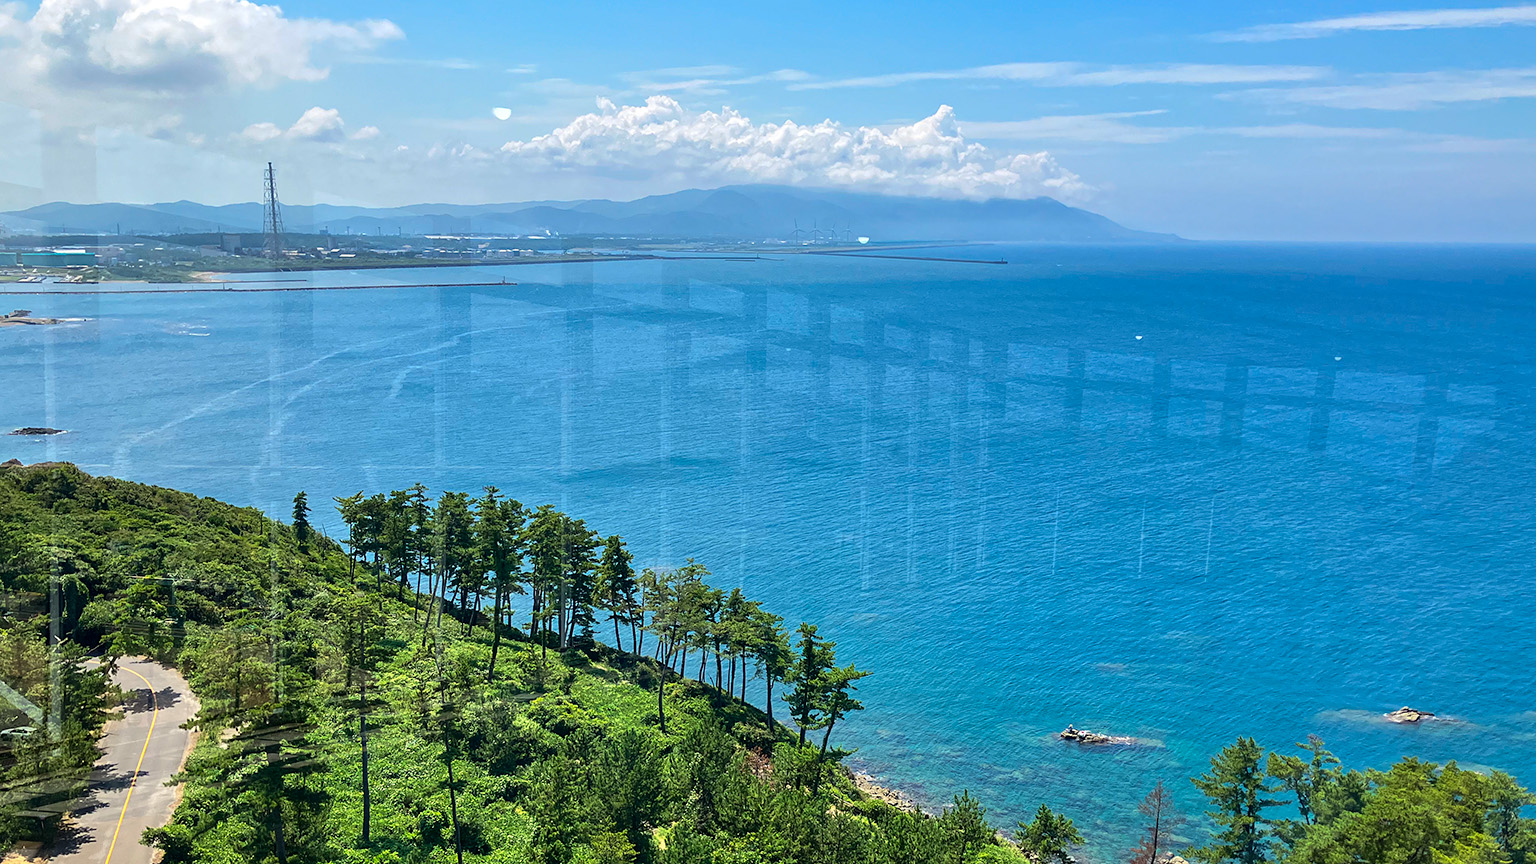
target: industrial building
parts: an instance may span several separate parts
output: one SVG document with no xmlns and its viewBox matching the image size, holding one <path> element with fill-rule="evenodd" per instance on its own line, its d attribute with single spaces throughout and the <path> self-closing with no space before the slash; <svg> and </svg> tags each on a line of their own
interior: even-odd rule
<svg viewBox="0 0 1536 864">
<path fill-rule="evenodd" d="M 15 253 L 15 264 L 32 267 L 52 267 L 91 266 L 97 264 L 97 256 L 95 252 L 83 249 L 58 249 L 45 251 L 24 251 Z"/>
</svg>

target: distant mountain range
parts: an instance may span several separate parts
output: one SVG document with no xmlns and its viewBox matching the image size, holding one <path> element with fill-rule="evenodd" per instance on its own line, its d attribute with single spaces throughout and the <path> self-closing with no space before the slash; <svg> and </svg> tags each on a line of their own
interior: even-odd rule
<svg viewBox="0 0 1536 864">
<path fill-rule="evenodd" d="M 283 206 L 283 218 L 288 232 L 346 234 L 550 234 L 653 238 L 763 240 L 835 236 L 838 240 L 867 237 L 877 241 L 936 240 L 1098 242 L 1154 242 L 1176 238 L 1128 229 L 1102 216 L 1046 197 L 978 201 L 889 196 L 756 185 L 684 191 L 623 202 L 605 200 L 549 201 L 475 205 L 421 204 L 391 208 L 314 205 Z M 212 206 L 182 201 L 149 205 L 49 203 L 21 211 L 0 212 L 0 223 L 18 232 L 155 234 L 262 231 L 263 213 L 259 203 Z"/>
</svg>

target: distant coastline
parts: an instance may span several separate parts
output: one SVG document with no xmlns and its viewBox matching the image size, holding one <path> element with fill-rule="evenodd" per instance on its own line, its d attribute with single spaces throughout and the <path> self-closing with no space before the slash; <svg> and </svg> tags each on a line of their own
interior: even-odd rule
<svg viewBox="0 0 1536 864">
<path fill-rule="evenodd" d="M 389 261 L 341 262 L 331 259 L 270 263 L 250 258 L 251 266 L 236 270 L 195 270 L 160 279 L 144 278 L 122 278 L 110 268 L 103 269 L 99 279 L 46 283 L 76 285 L 184 285 L 197 287 L 128 289 L 70 288 L 65 290 L 36 288 L 16 290 L 0 285 L 0 293 L 21 296 L 228 292 L 288 292 L 322 290 L 363 290 L 367 289 L 481 287 L 518 284 L 504 280 L 488 282 L 354 285 L 287 285 L 280 287 L 248 287 L 257 283 L 306 282 L 301 276 L 289 279 L 240 279 L 231 277 L 249 274 L 305 274 L 364 271 L 592 263 L 627 261 L 723 261 L 752 262 L 770 260 L 786 255 L 816 255 L 837 258 L 882 259 L 960 264 L 1003 265 L 1007 260 L 885 254 L 890 252 L 992 245 L 984 242 L 933 242 L 900 244 L 790 248 L 771 250 L 675 250 L 681 255 L 654 252 L 587 253 L 478 260 L 406 259 Z M 0 323 L 32 324 L 61 323 L 64 319 L 7 318 Z"/>
</svg>

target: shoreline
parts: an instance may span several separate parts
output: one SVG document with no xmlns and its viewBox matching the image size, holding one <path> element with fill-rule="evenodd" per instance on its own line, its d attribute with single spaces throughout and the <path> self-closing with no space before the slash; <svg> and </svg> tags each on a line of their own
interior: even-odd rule
<svg viewBox="0 0 1536 864">
<path fill-rule="evenodd" d="M 914 813 L 927 813 L 932 816 L 936 811 L 927 810 L 911 796 L 891 786 L 885 784 L 884 779 L 863 771 L 849 768 L 848 772 L 859 792 L 869 797 L 883 802 L 898 809 Z"/>
<path fill-rule="evenodd" d="M 10 291 L 0 288 L 0 295 L 49 296 L 155 295 L 210 293 L 236 294 L 247 293 L 269 293 L 434 288 L 516 287 L 520 283 L 503 280 L 495 282 L 343 285 L 317 285 L 307 284 L 302 286 L 246 288 L 229 286 L 243 284 L 238 281 L 194 283 L 157 283 L 164 285 L 185 285 L 190 287 L 169 287 L 130 289 L 62 290 Z M 107 282 L 103 285 L 130 284 L 147 284 L 132 282 Z M 70 320 L 89 320 L 85 319 L 54 319 L 49 323 L 63 323 Z M 284 280 L 258 280 L 263 281 L 288 281 Z"/>
<path fill-rule="evenodd" d="M 797 255 L 1002 265 L 1006 261 L 887 254 L 892 252 L 994 245 L 986 241 L 917 241 L 882 245 L 851 245 L 724 248 L 703 250 L 662 248 L 647 250 L 548 254 L 496 259 L 427 259 L 373 260 L 327 263 L 331 266 L 306 266 L 298 261 L 229 270 L 195 270 L 171 282 L 155 282 L 153 278 L 134 276 L 126 278 L 105 273 L 98 278 L 69 277 L 64 274 L 44 274 L 42 282 L 11 282 L 0 279 L 0 294 L 32 295 L 116 293 L 150 293 L 146 291 L 83 291 L 5 290 L 7 284 L 38 284 L 69 285 L 92 284 L 121 285 L 144 284 L 208 286 L 265 282 L 308 282 L 307 278 L 230 279 L 237 276 L 301 274 L 311 277 L 319 273 L 380 270 L 403 270 L 551 264 L 577 264 L 625 261 L 700 261 L 705 260 L 747 262 L 774 260 L 779 256 Z M 318 290 L 314 285 L 287 289 L 227 289 L 232 290 Z M 345 287 L 457 287 L 436 284 L 419 286 L 349 286 Z M 155 293 L 172 293 L 164 288 Z"/>
</svg>

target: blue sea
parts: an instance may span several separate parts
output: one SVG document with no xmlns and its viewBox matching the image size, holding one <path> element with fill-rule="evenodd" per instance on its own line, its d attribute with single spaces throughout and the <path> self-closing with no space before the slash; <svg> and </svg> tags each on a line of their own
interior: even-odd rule
<svg viewBox="0 0 1536 864">
<path fill-rule="evenodd" d="M 1101 861 L 1130 845 L 1137 801 L 1161 778 L 1192 812 L 1201 806 L 1187 779 L 1239 734 L 1280 750 L 1317 733 L 1352 767 L 1383 767 L 1404 754 L 1507 770 L 1536 785 L 1536 248 L 1179 245 L 965 247 L 930 254 L 1007 261 L 1006 265 L 779 254 L 752 261 L 676 260 L 315 274 L 313 286 L 516 281 L 517 285 L 329 291 L 0 297 L 42 315 L 90 319 L 52 328 L 0 328 L 0 426 L 48 425 L 70 431 L 47 439 L 0 438 L 0 458 L 71 460 L 90 470 L 255 505 L 285 519 L 296 490 L 316 501 L 421 482 L 440 490 L 496 485 L 528 504 L 553 503 L 628 541 L 641 565 L 675 566 L 693 557 L 791 621 L 817 621 L 846 661 L 874 671 L 859 690 L 867 709 L 838 729 L 854 765 L 934 805 L 968 788 L 1004 827 L 1045 803 L 1075 818 Z M 1066 724 L 1141 739 L 1138 747 L 1080 748 L 1054 738 Z M 1401 728 L 1379 716 L 1405 704 L 1455 719 Z"/>
</svg>

